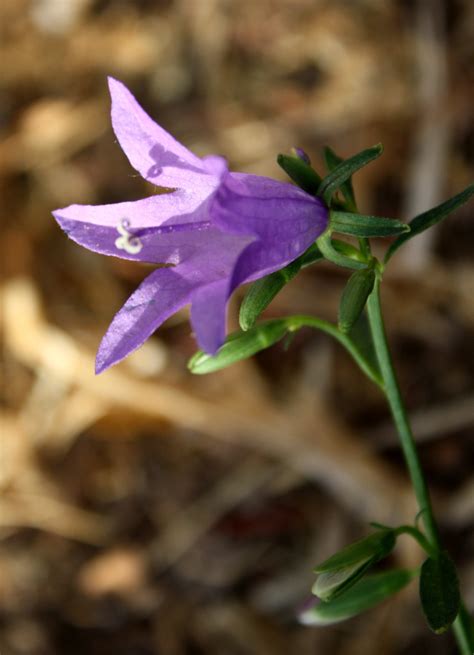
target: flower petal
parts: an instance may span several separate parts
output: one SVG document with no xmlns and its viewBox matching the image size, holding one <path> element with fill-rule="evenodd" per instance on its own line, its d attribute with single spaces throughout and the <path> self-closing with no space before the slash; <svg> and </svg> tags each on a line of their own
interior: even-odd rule
<svg viewBox="0 0 474 655">
<path fill-rule="evenodd" d="M 261 176 L 231 173 L 224 176 L 214 196 L 211 209 L 214 223 L 221 228 L 234 234 L 252 234 L 269 243 L 278 243 L 301 240 L 309 245 L 326 229 L 328 222 L 328 211 L 320 199 L 311 196 L 297 187 Z"/>
<path fill-rule="evenodd" d="M 113 128 L 121 147 L 127 156 L 132 166 L 146 179 L 158 185 L 173 188 L 194 188 L 198 185 L 212 185 L 214 178 L 207 171 L 201 160 L 176 140 L 155 122 L 151 118 L 142 108 L 128 89 L 119 81 L 109 77 L 109 87 L 112 100 L 111 116 Z"/>
<path fill-rule="evenodd" d="M 218 349 L 225 341 L 226 307 L 229 295 L 229 278 L 224 278 L 203 286 L 195 290 L 192 296 L 191 315 L 191 320 L 196 336 L 199 345 L 201 349 L 210 354 L 215 354 Z"/>
<path fill-rule="evenodd" d="M 269 244 L 263 241 L 259 240 L 248 245 L 239 257 L 234 267 L 233 273 L 229 285 L 229 292 L 231 293 L 240 285 L 260 278 L 270 274 L 282 268 L 295 259 L 306 250 L 313 241 L 307 242 L 307 245 L 300 240 L 287 243 L 286 242 Z"/>
<path fill-rule="evenodd" d="M 188 193 L 180 191 L 154 196 L 137 201 L 95 206 L 89 205 L 73 205 L 53 212 L 54 216 L 64 231 L 77 243 L 94 251 L 109 255 L 154 263 L 177 263 L 183 260 L 206 240 L 204 232 L 210 228 L 207 197 L 204 190 Z M 127 230 L 131 238 L 138 238 L 141 246 L 135 253 L 117 245 L 117 240 L 123 233 L 120 227 L 125 219 L 128 223 Z"/>
<path fill-rule="evenodd" d="M 156 270 L 147 277 L 130 297 L 114 318 L 101 342 L 96 359 L 96 373 L 100 373 L 109 367 L 120 361 L 140 346 L 167 318 L 189 302 L 193 286 L 189 281 L 184 279 L 174 268 L 162 268 Z"/>
</svg>

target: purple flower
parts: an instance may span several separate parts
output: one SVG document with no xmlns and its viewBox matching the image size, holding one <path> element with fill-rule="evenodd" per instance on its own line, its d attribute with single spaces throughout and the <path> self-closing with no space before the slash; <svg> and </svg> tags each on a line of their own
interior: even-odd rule
<svg viewBox="0 0 474 655">
<path fill-rule="evenodd" d="M 99 253 L 150 263 L 169 265 L 154 270 L 130 297 L 114 318 L 100 345 L 96 362 L 97 373 L 120 361 L 138 347 L 172 314 L 187 304 L 191 303 L 191 320 L 199 345 L 208 353 L 214 354 L 225 339 L 225 318 L 227 301 L 235 288 L 242 283 L 259 278 L 283 267 L 304 252 L 327 227 L 327 211 L 322 202 L 292 185 L 253 175 L 229 173 L 224 159 L 216 156 L 198 158 L 153 121 L 140 106 L 126 87 L 116 80 L 108 78 L 112 102 L 112 123 L 117 139 L 133 167 L 148 181 L 173 191 L 131 202 L 95 206 L 73 205 L 52 213 L 66 233 L 79 244 Z"/>
</svg>

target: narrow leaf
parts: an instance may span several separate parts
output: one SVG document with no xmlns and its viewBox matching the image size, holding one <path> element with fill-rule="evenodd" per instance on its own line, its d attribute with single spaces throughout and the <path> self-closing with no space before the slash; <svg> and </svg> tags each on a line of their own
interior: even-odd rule
<svg viewBox="0 0 474 655">
<path fill-rule="evenodd" d="M 470 184 L 465 190 L 441 204 L 417 216 L 409 222 L 410 232 L 402 235 L 395 241 L 391 245 L 387 251 L 384 262 L 388 262 L 394 253 L 408 240 L 416 236 L 446 218 L 450 214 L 469 200 L 474 193 L 474 184 Z"/>
<path fill-rule="evenodd" d="M 420 579 L 420 596 L 423 610 L 430 628 L 436 633 L 440 634 L 446 631 L 456 618 L 460 605 L 460 595 L 458 578 L 454 563 L 446 552 L 441 552 L 437 558 L 429 558 L 422 564 Z"/>
<path fill-rule="evenodd" d="M 339 309 L 338 325 L 340 330 L 345 333 L 349 332 L 355 324 L 362 313 L 375 282 L 375 272 L 373 268 L 368 268 L 354 273 L 349 279 L 342 294 Z"/>
<path fill-rule="evenodd" d="M 355 196 L 352 183 L 352 178 L 350 177 L 341 185 L 340 189 L 346 202 L 346 209 L 349 211 L 356 211 L 356 205 Z M 324 148 L 324 157 L 327 169 L 330 173 L 337 166 L 345 160 L 339 156 L 328 146 Z"/>
<path fill-rule="evenodd" d="M 383 151 L 382 143 L 367 149 L 343 161 L 334 168 L 322 181 L 318 189 L 317 194 L 323 197 L 329 207 L 332 194 L 344 184 L 357 171 L 381 155 Z"/>
<path fill-rule="evenodd" d="M 316 194 L 321 183 L 321 178 L 312 167 L 300 158 L 295 156 L 279 154 L 277 158 L 277 163 L 298 186 L 311 195 L 316 195 Z"/>
<path fill-rule="evenodd" d="M 320 626 L 333 624 L 350 618 L 377 605 L 402 589 L 418 574 L 408 570 L 395 570 L 367 576 L 358 582 L 342 595 L 328 602 L 319 602 L 313 607 L 300 614 L 299 619 L 303 624 Z"/>
<path fill-rule="evenodd" d="M 258 325 L 246 332 L 236 332 L 229 336 L 224 344 L 219 350 L 216 355 L 212 356 L 202 351 L 198 351 L 188 362 L 188 367 L 193 374 L 207 374 L 224 368 L 236 362 L 250 357 L 260 351 L 267 348 L 283 338 L 288 328 L 287 321 L 276 319 Z"/>
<path fill-rule="evenodd" d="M 258 318 L 274 298 L 290 280 L 294 278 L 301 269 L 322 259 L 324 257 L 315 243 L 302 254 L 302 255 L 282 269 L 256 281 L 251 285 L 242 302 L 239 315 L 239 323 L 242 330 L 246 331 L 252 328 Z"/>
<path fill-rule="evenodd" d="M 368 215 L 362 215 L 354 213 L 337 211 L 330 211 L 330 226 L 333 231 L 357 237 L 388 237 L 410 232 L 410 227 L 406 224 L 394 219 Z"/>
</svg>

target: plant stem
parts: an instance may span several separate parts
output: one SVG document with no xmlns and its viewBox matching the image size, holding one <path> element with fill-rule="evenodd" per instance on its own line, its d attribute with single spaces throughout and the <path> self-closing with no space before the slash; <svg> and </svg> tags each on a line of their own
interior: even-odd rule
<svg viewBox="0 0 474 655">
<path fill-rule="evenodd" d="M 375 350 L 385 387 L 385 393 L 400 439 L 403 452 L 413 485 L 415 494 L 429 541 L 439 550 L 439 536 L 432 508 L 428 490 L 422 471 L 411 428 L 409 423 L 399 388 L 386 338 L 381 308 L 379 287 L 381 282 L 377 279 L 367 304 L 369 320 Z"/>
<path fill-rule="evenodd" d="M 400 439 L 401 445 L 429 542 L 435 552 L 439 552 L 441 548 L 439 533 L 434 515 L 427 485 L 425 481 L 412 432 L 401 395 L 390 352 L 387 341 L 380 302 L 380 275 L 377 276 L 373 291 L 369 297 L 367 305 L 369 321 L 375 350 L 384 384 L 384 390 Z M 453 627 L 453 629 L 460 652 L 464 655 L 472 655 L 469 617 L 463 605 Z"/>
<path fill-rule="evenodd" d="M 459 614 L 453 625 L 453 630 L 462 655 L 472 655 L 474 652 L 474 637 L 472 624 L 472 620 L 463 602 L 461 604 Z"/>
</svg>

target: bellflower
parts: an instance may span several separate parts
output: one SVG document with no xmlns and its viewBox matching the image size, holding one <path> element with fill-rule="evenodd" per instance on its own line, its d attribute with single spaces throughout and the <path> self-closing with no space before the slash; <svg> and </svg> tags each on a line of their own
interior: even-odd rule
<svg viewBox="0 0 474 655">
<path fill-rule="evenodd" d="M 172 314 L 187 304 L 191 304 L 191 321 L 200 347 L 209 353 L 214 354 L 225 339 L 225 318 L 227 301 L 237 286 L 280 269 L 303 253 L 327 227 L 328 213 L 322 202 L 293 185 L 258 176 L 228 172 L 225 160 L 216 156 L 198 158 L 152 120 L 122 83 L 109 77 L 109 85 L 112 101 L 111 115 L 113 128 L 120 145 L 132 165 L 144 179 L 171 191 L 136 201 L 96 206 L 72 205 L 52 213 L 67 235 L 81 245 L 100 253 L 148 263 L 165 265 L 153 271 L 141 284 L 115 316 L 99 347 L 96 363 L 98 373 L 119 361 L 136 349 Z"/>
</svg>

